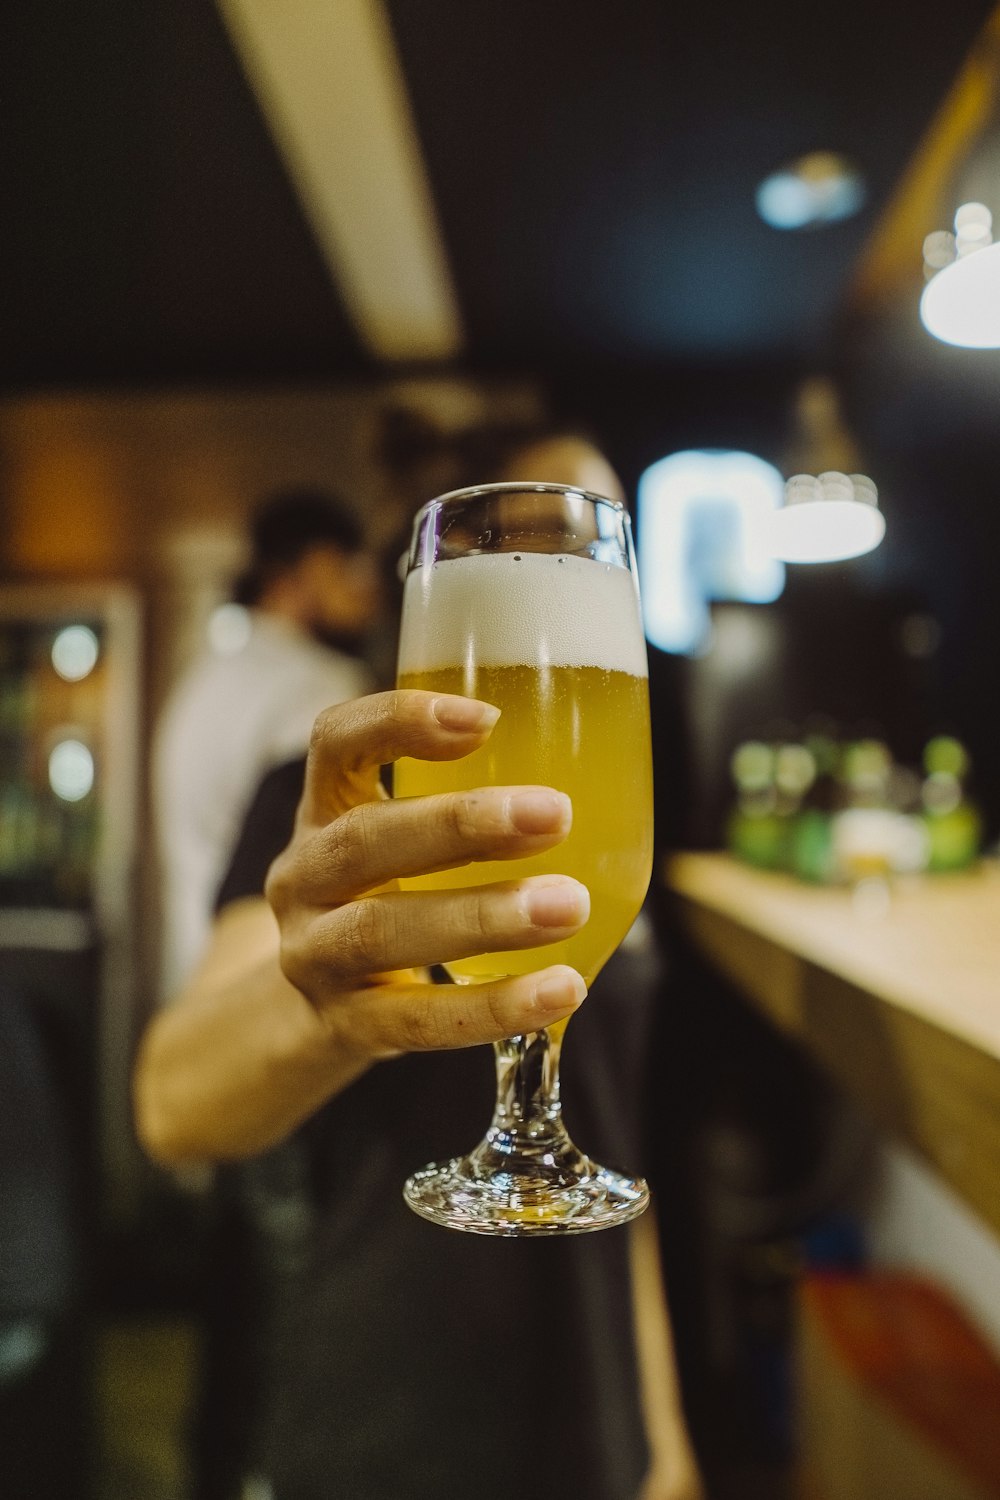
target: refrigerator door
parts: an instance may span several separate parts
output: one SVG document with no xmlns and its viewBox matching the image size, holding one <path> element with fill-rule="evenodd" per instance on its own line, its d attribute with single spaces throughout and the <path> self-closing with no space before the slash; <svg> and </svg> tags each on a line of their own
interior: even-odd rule
<svg viewBox="0 0 1000 1500">
<path fill-rule="evenodd" d="M 0 974 L 49 1016 L 58 1036 L 75 1036 L 73 1077 L 65 1080 L 68 1104 L 95 1198 L 125 1212 L 139 1182 L 128 1107 L 128 1076 L 137 1000 L 139 910 L 136 891 L 139 784 L 140 611 L 133 592 L 115 585 L 17 585 L 0 586 Z"/>
</svg>

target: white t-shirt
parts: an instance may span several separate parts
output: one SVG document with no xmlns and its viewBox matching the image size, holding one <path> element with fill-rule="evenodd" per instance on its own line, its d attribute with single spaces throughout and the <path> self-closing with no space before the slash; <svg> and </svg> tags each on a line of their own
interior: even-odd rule
<svg viewBox="0 0 1000 1500">
<path fill-rule="evenodd" d="M 161 868 L 162 947 L 161 952 L 161 994 L 168 999 L 191 972 L 206 945 L 216 895 L 250 803 L 265 772 L 305 752 L 315 718 L 324 708 L 370 691 L 370 677 L 362 663 L 321 645 L 288 622 L 254 610 L 248 642 L 236 654 L 205 653 L 182 678 L 170 696 L 155 735 L 152 760 L 153 800 Z"/>
</svg>

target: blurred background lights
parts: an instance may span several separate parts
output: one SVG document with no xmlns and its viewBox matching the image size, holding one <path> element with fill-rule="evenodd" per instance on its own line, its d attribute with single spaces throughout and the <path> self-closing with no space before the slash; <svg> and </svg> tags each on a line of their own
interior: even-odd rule
<svg viewBox="0 0 1000 1500">
<path fill-rule="evenodd" d="M 934 231 L 925 238 L 923 248 L 925 276 L 929 279 L 920 303 L 920 317 L 927 331 L 943 342 L 961 347 L 978 348 L 1000 347 L 1000 244 L 993 244 L 991 211 L 980 202 L 962 204 L 955 216 L 954 231 Z"/>
<path fill-rule="evenodd" d="M 712 600 L 773 603 L 784 587 L 784 569 L 768 549 L 765 521 L 781 505 L 782 481 L 775 467 L 748 453 L 726 450 L 689 450 L 673 454 L 653 464 L 641 477 L 638 488 L 638 565 L 646 633 L 651 643 L 663 651 L 688 654 L 707 648 L 711 624 L 709 605 Z"/>
<path fill-rule="evenodd" d="M 970 768 L 968 752 L 963 744 L 952 736 L 943 735 L 932 738 L 925 748 L 923 757 L 925 769 L 929 775 L 945 775 L 960 779 L 967 776 Z"/>
<path fill-rule="evenodd" d="M 66 681 L 79 681 L 89 675 L 96 665 L 100 651 L 98 639 L 94 631 L 83 625 L 72 625 L 64 628 L 56 635 L 51 648 L 51 660 L 56 673 Z"/>
<path fill-rule="evenodd" d="M 210 615 L 207 626 L 207 635 L 211 648 L 220 655 L 235 655 L 245 648 L 249 640 L 251 632 L 251 621 L 249 613 L 244 607 L 234 603 L 226 603 L 216 608 Z"/>
<path fill-rule="evenodd" d="M 57 797 L 66 802 L 77 802 L 87 796 L 93 788 L 95 771 L 93 756 L 88 747 L 79 740 L 68 738 L 56 743 L 50 754 L 48 764 L 48 775 L 50 787 Z"/>
<path fill-rule="evenodd" d="M 756 204 L 760 217 L 773 228 L 788 230 L 816 227 L 846 219 L 860 210 L 866 197 L 864 180 L 858 169 L 845 157 L 833 152 L 814 152 L 796 159 L 763 180 L 757 189 Z"/>
<path fill-rule="evenodd" d="M 769 543 L 775 556 L 788 563 L 817 563 L 841 561 L 860 556 L 874 549 L 885 535 L 885 521 L 879 509 L 876 486 L 866 475 L 851 475 L 830 471 L 816 477 L 804 474 L 792 476 L 785 485 L 785 504 L 769 521 Z"/>
<path fill-rule="evenodd" d="M 749 741 L 740 745 L 733 753 L 730 764 L 733 778 L 741 791 L 754 792 L 762 791 L 771 786 L 774 775 L 775 752 L 771 746 L 759 741 Z"/>
</svg>

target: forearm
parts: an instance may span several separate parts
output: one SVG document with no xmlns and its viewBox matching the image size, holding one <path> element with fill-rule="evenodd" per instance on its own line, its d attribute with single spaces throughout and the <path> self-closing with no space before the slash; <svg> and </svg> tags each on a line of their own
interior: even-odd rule
<svg viewBox="0 0 1000 1500">
<path fill-rule="evenodd" d="M 580 975 L 563 965 L 473 986 L 427 984 L 426 967 L 479 953 L 550 945 L 577 932 L 589 917 L 589 893 L 572 878 L 541 874 L 464 891 L 401 891 L 398 880 L 497 858 L 512 859 L 547 851 L 564 840 L 572 822 L 569 798 L 547 787 L 490 788 L 394 802 L 380 798 L 379 767 L 402 757 L 458 759 L 485 740 L 498 712 L 471 700 L 414 692 L 380 695 L 329 711 L 317 724 L 291 840 L 266 873 L 266 894 L 232 903 L 217 917 L 207 958 L 183 994 L 149 1026 L 135 1070 L 135 1104 L 139 1136 L 152 1157 L 171 1164 L 251 1156 L 277 1142 L 377 1059 L 404 1052 L 469 1046 L 540 1029 L 572 1014 L 587 993 Z"/>
<path fill-rule="evenodd" d="M 629 1252 L 632 1286 L 632 1308 L 643 1412 L 650 1457 L 650 1472 L 644 1494 L 655 1500 L 694 1500 L 702 1491 L 683 1410 L 669 1314 L 664 1287 L 656 1221 L 651 1210 L 629 1226 Z"/>
<path fill-rule="evenodd" d="M 254 1155 L 282 1139 L 317 1108 L 365 1070 L 367 1062 L 338 1046 L 310 1003 L 284 977 L 279 969 L 273 919 L 262 903 L 224 917 L 221 938 L 182 995 L 153 1021 L 144 1039 L 134 1075 L 135 1111 L 139 1137 L 151 1157 L 166 1164 L 233 1159 Z"/>
</svg>

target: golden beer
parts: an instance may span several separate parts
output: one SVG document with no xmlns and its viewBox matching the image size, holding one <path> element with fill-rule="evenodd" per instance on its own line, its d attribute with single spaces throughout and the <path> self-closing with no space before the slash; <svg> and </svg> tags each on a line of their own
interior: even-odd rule
<svg viewBox="0 0 1000 1500">
<path fill-rule="evenodd" d="M 573 804 L 572 828 L 565 840 L 550 851 L 517 860 L 485 860 L 403 882 L 409 889 L 452 890 L 556 873 L 574 877 L 590 889 L 592 915 L 579 933 L 566 940 L 514 951 L 486 952 L 448 963 L 453 976 L 466 984 L 530 973 L 561 961 L 577 969 L 589 984 L 613 952 L 639 910 L 649 880 L 652 850 L 651 761 L 646 658 L 628 519 L 621 505 L 566 486 L 512 482 L 456 492 L 428 503 L 415 519 L 403 604 L 398 671 L 399 687 L 479 698 L 502 711 L 490 735 L 475 753 L 449 761 L 400 760 L 395 768 L 395 792 L 405 797 L 497 786 L 544 785 L 565 792 Z M 563 1125 L 558 1081 L 564 1021 L 495 1041 L 497 1085 L 493 1118 L 484 1138 L 468 1154 L 421 1168 L 407 1180 L 403 1196 L 413 1210 L 433 1223 L 489 1235 L 578 1233 L 628 1222 L 649 1206 L 648 1186 L 639 1177 L 598 1165 L 575 1146 Z"/>
<path fill-rule="evenodd" d="M 411 575 L 407 585 L 398 686 L 476 697 L 502 709 L 489 740 L 470 756 L 446 763 L 402 759 L 395 768 L 394 794 L 406 797 L 493 785 L 542 784 L 566 792 L 573 802 L 573 828 L 564 842 L 548 852 L 520 860 L 483 862 L 403 882 L 407 889 L 446 889 L 550 873 L 568 874 L 586 885 L 591 895 L 591 919 L 577 935 L 560 942 L 513 952 L 485 954 L 448 964 L 455 979 L 478 980 L 530 972 L 557 962 L 571 964 L 590 983 L 620 942 L 640 909 L 649 881 L 652 856 L 652 782 L 647 679 L 633 578 L 626 570 L 578 558 L 506 553 L 446 561 Z"/>
</svg>

